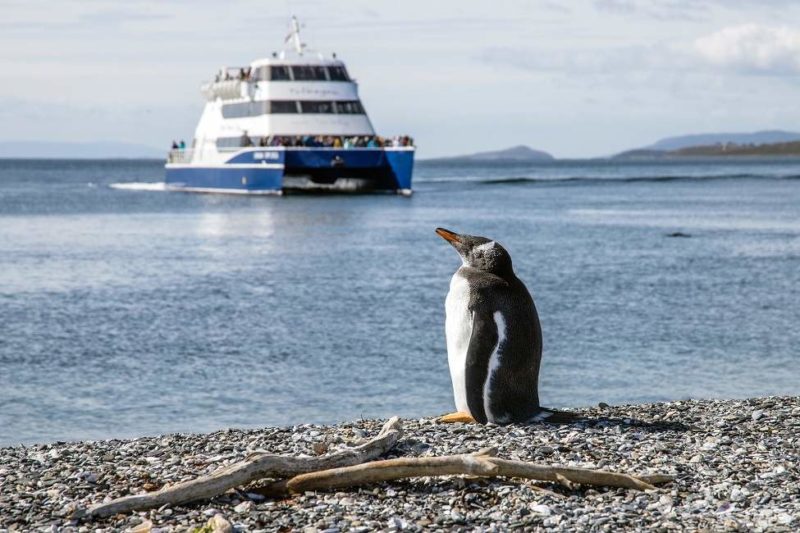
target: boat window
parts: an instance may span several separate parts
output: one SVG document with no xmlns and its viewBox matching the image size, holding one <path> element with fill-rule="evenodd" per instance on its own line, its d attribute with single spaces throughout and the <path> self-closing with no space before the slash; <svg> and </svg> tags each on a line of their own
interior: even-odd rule
<svg viewBox="0 0 800 533">
<path fill-rule="evenodd" d="M 271 101 L 240 102 L 222 105 L 222 116 L 226 119 L 231 119 L 257 116 L 267 114 L 294 114 L 298 113 L 311 114 L 361 114 L 365 113 L 360 101 L 310 101 L 275 100 Z"/>
<path fill-rule="evenodd" d="M 327 79 L 326 69 L 322 66 L 298 65 L 300 66 L 292 66 L 292 72 L 295 81 L 305 81 L 309 80 L 320 81 L 326 81 Z"/>
<path fill-rule="evenodd" d="M 235 137 L 225 137 L 216 139 L 216 144 L 218 149 L 237 148 L 241 147 L 244 145 L 242 136 Z"/>
<path fill-rule="evenodd" d="M 329 77 L 331 81 L 350 81 L 346 71 L 344 67 L 340 66 L 333 66 L 328 68 Z"/>
<path fill-rule="evenodd" d="M 289 67 L 284 65 L 276 65 L 271 67 L 271 75 L 269 79 L 273 81 L 287 81 L 291 79 L 289 71 Z"/>
<path fill-rule="evenodd" d="M 312 113 L 321 114 L 334 113 L 333 103 L 328 101 L 300 101 L 301 105 L 302 113 Z"/>
<path fill-rule="evenodd" d="M 265 101 L 257 101 L 255 102 L 247 102 L 228 104 L 222 105 L 222 114 L 224 118 L 237 118 L 261 115 L 269 112 L 269 102 Z"/>
<path fill-rule="evenodd" d="M 336 107 L 336 112 L 340 114 L 364 114 L 364 110 L 359 101 L 335 101 Z"/>
<path fill-rule="evenodd" d="M 271 101 L 271 107 L 270 112 L 275 114 L 298 113 L 297 102 L 295 101 L 279 101 Z"/>
<path fill-rule="evenodd" d="M 261 66 L 253 71 L 252 78 L 256 81 L 261 81 L 269 79 L 270 71 L 270 66 Z"/>
</svg>

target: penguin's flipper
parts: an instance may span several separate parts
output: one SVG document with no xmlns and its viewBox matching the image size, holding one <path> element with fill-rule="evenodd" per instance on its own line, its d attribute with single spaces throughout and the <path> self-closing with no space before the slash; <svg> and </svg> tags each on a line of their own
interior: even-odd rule
<svg viewBox="0 0 800 533">
<path fill-rule="evenodd" d="M 467 404 L 472 415 L 478 423 L 486 424 L 488 420 L 484 403 L 484 389 L 488 376 L 490 362 L 492 355 L 498 346 L 498 334 L 497 325 L 492 314 L 476 309 L 473 313 L 472 329 L 465 364 L 465 372 Z"/>
<path fill-rule="evenodd" d="M 437 422 L 442 423 L 476 423 L 475 419 L 468 413 L 464 412 L 455 412 L 448 414 L 444 415 L 436 419 Z"/>
</svg>

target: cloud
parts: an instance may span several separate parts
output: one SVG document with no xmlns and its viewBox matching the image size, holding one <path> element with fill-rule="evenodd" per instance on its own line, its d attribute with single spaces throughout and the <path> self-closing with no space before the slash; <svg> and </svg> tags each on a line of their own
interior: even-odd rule
<svg viewBox="0 0 800 533">
<path fill-rule="evenodd" d="M 683 20 L 696 21 L 701 20 L 707 16 L 711 2 L 698 0 L 594 0 L 594 6 L 597 10 L 618 15 L 637 15 L 660 20 Z"/>
<path fill-rule="evenodd" d="M 595 10 L 621 16 L 634 16 L 642 18 L 648 18 L 665 21 L 674 20 L 681 20 L 698 22 L 708 20 L 713 17 L 714 12 L 720 12 L 724 11 L 748 15 L 772 13 L 773 15 L 782 14 L 785 18 L 788 9 L 797 9 L 797 0 L 592 0 Z"/>
<path fill-rule="evenodd" d="M 514 49 L 506 47 L 487 47 L 475 59 L 491 66 L 508 66 L 519 70 L 537 73 L 547 72 L 578 76 L 591 75 L 603 75 L 617 78 L 620 74 L 637 75 L 642 73 L 686 70 L 691 64 L 692 58 L 686 56 L 680 48 L 666 43 L 654 43 L 608 47 L 563 49 L 559 50 L 531 49 Z"/>
<path fill-rule="evenodd" d="M 777 75 L 800 74 L 800 32 L 787 27 L 770 27 L 752 24 L 728 27 L 694 41 L 694 49 L 701 58 L 711 65 L 745 73 L 755 73 Z"/>
</svg>

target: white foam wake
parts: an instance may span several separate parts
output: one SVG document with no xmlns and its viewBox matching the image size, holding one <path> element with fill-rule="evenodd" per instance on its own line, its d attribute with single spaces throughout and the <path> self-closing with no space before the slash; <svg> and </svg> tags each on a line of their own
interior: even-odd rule
<svg viewBox="0 0 800 533">
<path fill-rule="evenodd" d="M 167 191 L 165 182 L 124 182 L 122 183 L 113 183 L 108 186 L 115 189 L 127 190 L 148 191 Z"/>
</svg>

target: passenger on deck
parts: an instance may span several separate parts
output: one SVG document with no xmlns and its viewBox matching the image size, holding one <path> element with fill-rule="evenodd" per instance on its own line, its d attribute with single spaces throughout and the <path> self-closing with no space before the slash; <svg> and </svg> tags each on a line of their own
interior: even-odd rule
<svg viewBox="0 0 800 533">
<path fill-rule="evenodd" d="M 342 143 L 341 137 L 338 137 L 338 136 L 334 138 L 333 143 L 333 147 L 336 148 L 342 148 L 343 144 Z"/>
<path fill-rule="evenodd" d="M 354 145 L 352 139 L 353 138 L 347 137 L 344 140 L 343 147 L 346 149 L 350 149 L 354 147 Z"/>
<path fill-rule="evenodd" d="M 241 142 L 241 146 L 245 147 L 249 147 L 253 146 L 253 145 L 252 141 L 247 132 L 248 131 L 244 131 L 242 137 Z"/>
<path fill-rule="evenodd" d="M 378 147 L 378 143 L 376 139 L 373 137 L 371 138 L 370 138 L 366 145 L 369 148 L 374 148 Z"/>
<path fill-rule="evenodd" d="M 173 150 L 177 150 L 179 148 L 178 143 L 174 140 L 173 139 L 171 149 Z"/>
<path fill-rule="evenodd" d="M 181 140 L 179 144 L 179 149 L 181 150 L 185 150 L 186 146 L 185 141 L 183 140 Z"/>
</svg>

